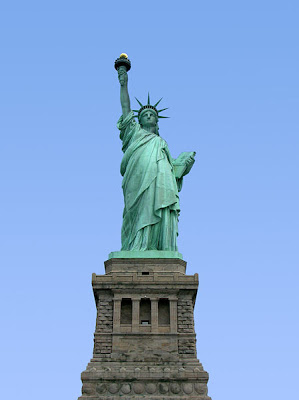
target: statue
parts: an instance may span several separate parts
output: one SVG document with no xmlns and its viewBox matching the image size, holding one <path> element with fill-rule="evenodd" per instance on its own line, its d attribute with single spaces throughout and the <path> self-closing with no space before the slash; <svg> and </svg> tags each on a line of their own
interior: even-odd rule
<svg viewBox="0 0 299 400">
<path fill-rule="evenodd" d="M 159 135 L 158 118 L 167 118 L 158 114 L 167 108 L 158 111 L 157 107 L 161 100 L 151 106 L 149 94 L 147 104 L 143 105 L 138 99 L 140 110 L 131 110 L 128 88 L 128 74 L 131 64 L 126 54 L 123 53 L 115 62 L 120 84 L 120 98 L 122 110 L 122 115 L 117 124 L 122 142 L 122 148 L 124 155 L 121 164 L 121 174 L 123 178 L 122 186 L 124 195 L 124 203 L 123 220 L 121 236 L 122 250 L 133 251 L 158 250 L 177 251 L 178 219 L 180 209 L 178 192 L 182 189 L 183 176 L 189 173 L 194 163 L 195 152 L 183 152 L 177 159 L 173 159 L 170 154 L 167 143 Z M 138 122 L 135 121 L 134 111 L 137 112 Z"/>
</svg>

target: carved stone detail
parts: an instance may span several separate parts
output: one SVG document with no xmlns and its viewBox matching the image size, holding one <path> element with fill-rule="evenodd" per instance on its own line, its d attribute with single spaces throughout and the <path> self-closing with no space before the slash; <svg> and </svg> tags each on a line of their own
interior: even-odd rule
<svg viewBox="0 0 299 400">
<path fill-rule="evenodd" d="M 183 384 L 183 391 L 187 394 L 191 394 L 193 391 L 193 387 L 192 383 L 187 383 Z"/>
<path fill-rule="evenodd" d="M 153 383 L 149 383 L 147 384 L 146 385 L 146 392 L 150 394 L 154 394 L 155 393 L 157 389 L 157 385 Z"/>
<path fill-rule="evenodd" d="M 97 393 L 102 394 L 106 393 L 107 389 L 107 387 L 105 383 L 101 383 L 97 385 L 96 390 Z"/>
<path fill-rule="evenodd" d="M 159 386 L 159 391 L 161 394 L 165 394 L 168 393 L 169 389 L 169 388 L 168 384 L 164 383 L 159 383 L 158 388 Z"/>
<path fill-rule="evenodd" d="M 82 387 L 82 394 L 91 395 L 95 394 L 95 385 L 91 383 L 85 382 Z"/>
<path fill-rule="evenodd" d="M 131 391 L 131 385 L 128 383 L 124 383 L 126 384 L 123 384 L 121 389 L 122 393 L 127 394 L 129 394 Z"/>
<path fill-rule="evenodd" d="M 113 394 L 114 394 L 118 393 L 119 389 L 119 385 L 115 383 L 111 383 L 109 387 L 109 392 Z"/>
<path fill-rule="evenodd" d="M 205 384 L 200 383 L 196 383 L 195 382 L 194 387 L 197 393 L 203 395 L 207 394 L 207 385 Z"/>
<path fill-rule="evenodd" d="M 173 394 L 177 394 L 180 393 L 181 389 L 180 383 L 179 385 L 177 382 L 172 383 L 170 385 L 170 389 Z"/>
<path fill-rule="evenodd" d="M 142 394 L 144 391 L 144 384 L 142 383 L 134 383 L 133 385 L 133 389 L 136 394 Z"/>
<path fill-rule="evenodd" d="M 170 400 L 175 399 L 179 400 L 182 399 L 186 399 L 190 397 L 195 400 L 211 400 L 209 396 L 207 396 L 207 384 L 202 382 L 178 381 L 151 382 L 143 381 L 132 382 L 128 381 L 110 382 L 107 381 L 96 384 L 92 383 L 84 383 L 82 392 L 83 394 L 82 398 L 88 400 L 91 395 L 93 400 L 96 395 L 98 400 L 117 400 L 119 397 L 130 400 L 130 397 L 126 398 L 127 395 L 136 396 L 140 395 L 149 400 L 153 399 L 157 400 L 166 398 Z M 155 395 L 152 399 L 151 395 Z"/>
</svg>

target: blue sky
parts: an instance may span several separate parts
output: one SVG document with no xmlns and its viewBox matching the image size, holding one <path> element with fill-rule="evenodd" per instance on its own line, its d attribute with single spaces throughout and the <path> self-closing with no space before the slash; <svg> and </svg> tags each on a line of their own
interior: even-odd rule
<svg viewBox="0 0 299 400">
<path fill-rule="evenodd" d="M 91 272 L 101 274 L 109 252 L 120 249 L 120 233 L 123 202 L 119 169 L 122 154 L 116 124 L 121 111 L 117 75 L 113 66 L 115 58 L 123 51 L 129 54 L 133 66 L 129 74 L 130 95 L 144 101 L 149 90 L 153 101 L 162 97 L 170 119 L 160 121 L 160 135 L 167 141 L 174 158 L 182 151 L 197 151 L 197 160 L 190 175 L 186 177 L 181 195 L 181 212 L 178 245 L 187 262 L 189 274 L 199 273 L 200 284 L 195 312 L 199 359 L 210 374 L 209 393 L 213 400 L 238 400 L 295 398 L 297 391 L 299 334 L 298 311 L 298 246 L 299 162 L 298 1 L 218 1 L 152 2 L 34 1 L 8 1 L 0 6 L 0 134 L 0 220 L 1 314 L 1 370 L 3 398 L 31 400 L 76 399 L 81 391 L 80 375 L 91 357 L 96 313 L 91 286 Z"/>
</svg>

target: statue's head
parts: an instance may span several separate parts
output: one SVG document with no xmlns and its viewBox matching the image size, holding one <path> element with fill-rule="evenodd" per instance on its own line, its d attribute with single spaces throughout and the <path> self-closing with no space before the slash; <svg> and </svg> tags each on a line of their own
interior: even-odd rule
<svg viewBox="0 0 299 400">
<path fill-rule="evenodd" d="M 146 129 L 149 128 L 156 127 L 156 134 L 158 134 L 158 116 L 154 110 L 150 109 L 145 109 L 139 114 L 138 119 L 140 124 L 142 128 Z"/>
<path fill-rule="evenodd" d="M 141 107 L 139 110 L 132 110 L 138 113 L 138 119 L 141 126 L 146 129 L 147 128 L 156 126 L 156 132 L 157 136 L 159 134 L 158 121 L 159 118 L 167 118 L 169 117 L 160 116 L 159 113 L 167 109 L 168 108 L 160 109 L 162 110 L 157 110 L 157 105 L 161 102 L 162 98 L 154 105 L 150 105 L 150 97 L 148 93 L 148 104 L 144 105 L 136 98 L 137 101 Z"/>
</svg>

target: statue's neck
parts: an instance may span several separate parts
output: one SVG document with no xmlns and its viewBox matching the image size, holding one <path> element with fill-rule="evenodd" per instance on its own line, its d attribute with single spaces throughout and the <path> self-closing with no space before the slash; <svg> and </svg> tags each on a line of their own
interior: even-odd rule
<svg viewBox="0 0 299 400">
<path fill-rule="evenodd" d="M 141 127 L 146 131 L 152 133 L 156 133 L 156 127 L 154 126 L 150 127 Z"/>
</svg>

